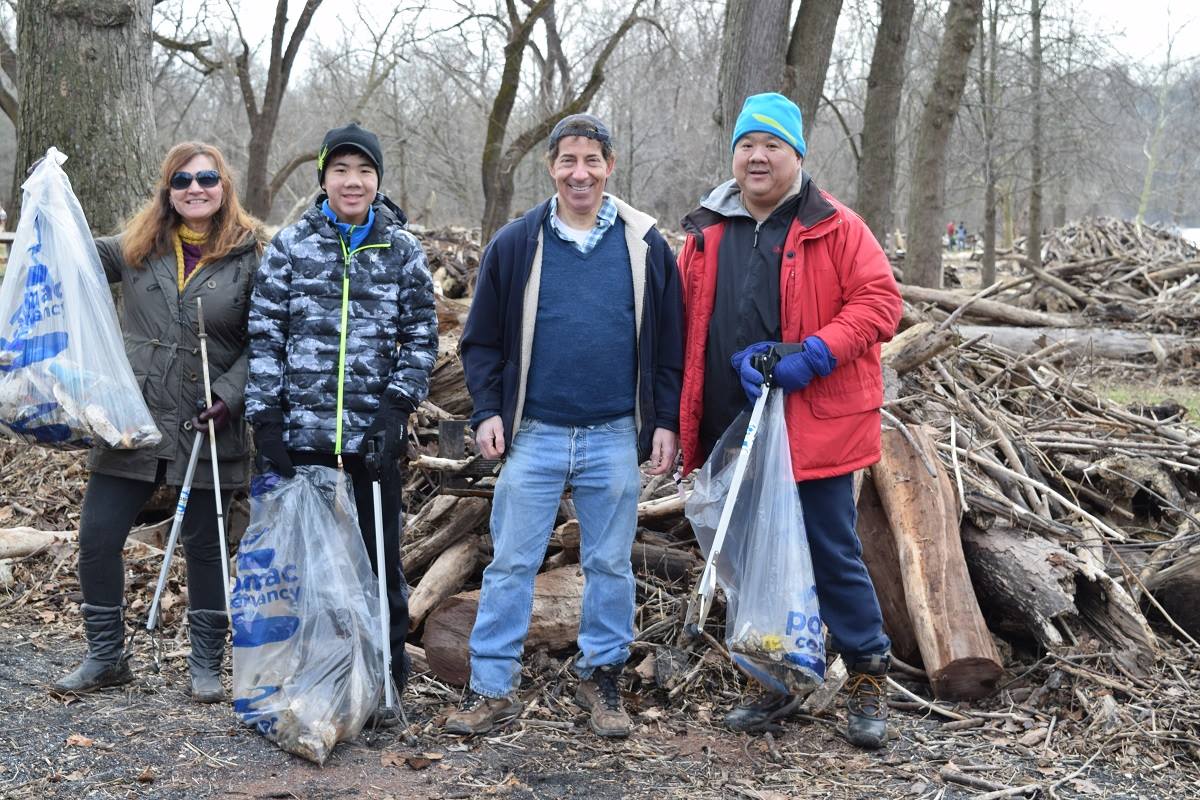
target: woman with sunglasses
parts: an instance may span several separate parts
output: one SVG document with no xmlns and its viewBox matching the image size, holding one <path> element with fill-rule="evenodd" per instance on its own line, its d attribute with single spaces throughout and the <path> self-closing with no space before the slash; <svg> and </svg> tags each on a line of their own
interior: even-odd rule
<svg viewBox="0 0 1200 800">
<path fill-rule="evenodd" d="M 188 142 L 176 145 L 167 153 L 152 195 L 120 235 L 95 241 L 109 282 L 121 284 L 125 350 L 163 440 L 155 449 L 115 450 L 97 446 L 90 451 L 88 480 L 80 521 L 79 575 L 87 653 L 81 665 L 52 685 L 56 695 L 82 693 L 133 681 L 124 644 L 122 548 L 139 513 L 159 485 L 181 487 L 197 429 L 214 422 L 222 486 L 237 487 L 249 479 L 248 437 L 242 415 L 247 368 L 246 352 L 248 301 L 262 248 L 260 224 L 239 205 L 228 166 L 219 150 L 207 144 Z M 197 702 L 218 702 L 225 696 L 220 677 L 227 623 L 211 469 L 207 462 L 197 467 L 181 531 L 188 578 L 191 696 Z M 196 310 L 202 298 L 213 403 L 206 411 Z M 202 444 L 201 460 L 209 462 L 210 447 Z M 231 492 L 225 491 L 222 501 L 225 508 Z"/>
</svg>

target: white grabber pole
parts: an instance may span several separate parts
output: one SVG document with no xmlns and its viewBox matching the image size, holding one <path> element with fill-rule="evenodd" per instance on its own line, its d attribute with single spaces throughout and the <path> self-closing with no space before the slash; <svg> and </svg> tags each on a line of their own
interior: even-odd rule
<svg viewBox="0 0 1200 800">
<path fill-rule="evenodd" d="M 152 632 L 157 624 L 161 599 L 165 588 L 170 564 L 175 549 L 188 502 L 195 471 L 199 456 L 202 433 L 197 431 L 178 500 L 155 592 L 146 623 L 146 630 Z"/>
<path fill-rule="evenodd" d="M 231 609 L 229 559 L 220 486 L 216 435 L 214 422 L 209 418 L 207 431 L 209 439 L 213 479 L 213 491 L 216 509 L 225 609 L 228 617 Z M 198 331 L 200 345 L 206 409 L 212 409 L 212 395 L 202 303 L 202 299 L 197 297 L 197 309 Z"/>
<path fill-rule="evenodd" d="M 390 638 L 390 613 L 387 592 L 387 582 L 384 546 L 381 483 L 376 478 L 372 483 L 378 592 L 379 596 L 381 636 L 384 662 L 385 707 L 389 710 L 393 709 L 395 701 L 391 673 L 392 656 Z M 368 462 L 376 462 L 379 456 L 376 452 L 374 441 L 368 441 Z M 380 469 L 384 465 L 377 464 Z"/>
<path fill-rule="evenodd" d="M 735 465 L 734 471 L 713 542 L 694 596 L 690 604 L 698 609 L 695 622 L 685 626 L 686 633 L 693 638 L 700 635 L 711 607 L 715 592 L 717 563 L 728 529 L 731 518 L 744 477 L 751 452 L 771 388 L 768 381 L 764 381 L 761 393 L 754 405 L 744 438 Z M 690 609 L 687 617 L 692 616 Z"/>
</svg>

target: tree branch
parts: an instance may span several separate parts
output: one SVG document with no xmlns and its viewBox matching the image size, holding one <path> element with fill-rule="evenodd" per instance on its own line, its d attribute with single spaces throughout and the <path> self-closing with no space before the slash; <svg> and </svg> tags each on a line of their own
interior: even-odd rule
<svg viewBox="0 0 1200 800">
<path fill-rule="evenodd" d="M 201 64 L 202 68 L 198 70 L 204 75 L 208 75 L 224 66 L 223 62 L 209 58 L 202 52 L 204 48 L 211 46 L 212 42 L 209 38 L 192 42 L 185 42 L 171 38 L 154 31 L 153 35 L 154 41 L 165 49 L 176 52 L 187 53 L 191 55 Z M 2 64 L 2 51 L 0 51 L 0 64 Z"/>
<path fill-rule="evenodd" d="M 272 198 L 276 195 L 291 176 L 298 168 L 309 162 L 317 160 L 318 154 L 316 150 L 297 154 L 279 170 L 272 179 L 270 183 L 270 191 Z"/>
</svg>

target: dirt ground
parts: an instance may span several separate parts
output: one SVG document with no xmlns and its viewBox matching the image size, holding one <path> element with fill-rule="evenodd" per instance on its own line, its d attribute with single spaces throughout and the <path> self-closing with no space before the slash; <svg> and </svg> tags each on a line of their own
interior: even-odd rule
<svg viewBox="0 0 1200 800">
<path fill-rule="evenodd" d="M 1022 796 L 1073 798 L 1200 798 L 1200 769 L 1186 750 L 1164 756 L 1159 750 L 1072 738 L 1030 746 L 1020 744 L 1020 731 L 1006 734 L 993 727 L 949 730 L 939 716 L 893 709 L 889 746 L 875 754 L 855 749 L 839 735 L 845 712 L 839 704 L 827 715 L 790 721 L 773 735 L 730 734 L 719 726 L 720 717 L 737 698 L 729 688 L 672 702 L 661 690 L 638 688 L 626 696 L 638 726 L 628 741 L 604 741 L 588 732 L 585 715 L 569 703 L 575 686 L 562 662 L 548 656 L 530 658 L 539 671 L 527 671 L 522 690 L 528 708 L 522 719 L 487 736 L 465 740 L 440 733 L 440 723 L 458 694 L 426 674 L 416 677 L 405 696 L 410 726 L 366 733 L 338 747 L 323 769 L 283 752 L 235 719 L 228 705 L 200 706 L 187 699 L 186 646 L 175 622 L 167 625 L 160 672 L 153 671 L 149 641 L 141 639 L 133 684 L 65 702 L 49 696 L 45 687 L 77 662 L 84 650 L 70 550 L 65 548 L 18 563 L 16 591 L 0 594 L 0 798 L 480 798 L 758 798 L 915 798 L 941 800 L 979 796 L 983 790 L 945 781 L 946 769 L 1004 788 L 1036 783 L 1042 788 Z M 997 698 L 965 711 L 1003 716 L 1016 705 L 1004 690 Z M 135 608 L 146 591 L 144 565 L 133 564 Z M 911 688 L 927 697 L 928 687 L 917 683 Z M 1008 678 L 1015 687 L 1025 680 L 1019 674 Z"/>
</svg>

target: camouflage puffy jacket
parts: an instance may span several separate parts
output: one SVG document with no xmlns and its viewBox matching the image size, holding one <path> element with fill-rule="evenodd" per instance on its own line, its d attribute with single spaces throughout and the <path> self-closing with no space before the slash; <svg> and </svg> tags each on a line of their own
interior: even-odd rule
<svg viewBox="0 0 1200 800">
<path fill-rule="evenodd" d="M 280 231 L 267 248 L 256 278 L 249 315 L 249 373 L 246 390 L 246 415 L 253 425 L 282 422 L 289 449 L 337 453 L 339 385 L 342 381 L 341 452 L 359 452 L 364 434 L 385 400 L 413 410 L 428 394 L 428 378 L 437 355 L 438 335 L 431 276 L 422 247 L 407 229 L 404 213 L 381 194 L 375 201 L 375 222 L 365 241 L 352 252 L 320 208 L 323 196 L 294 224 Z M 344 362 L 340 356 L 343 312 L 346 316 Z"/>
</svg>

